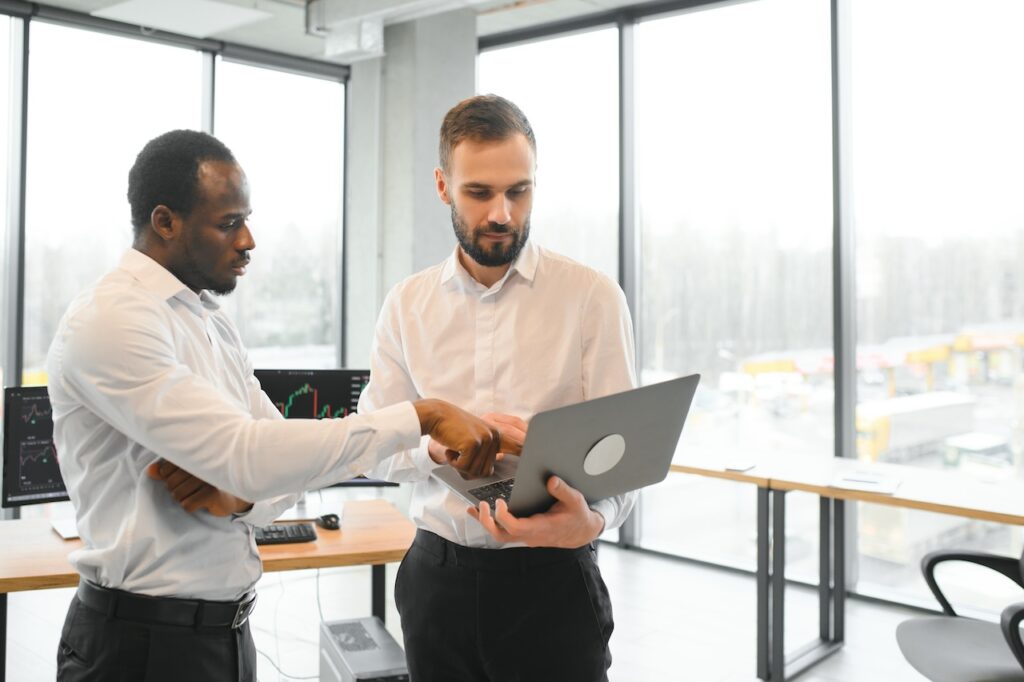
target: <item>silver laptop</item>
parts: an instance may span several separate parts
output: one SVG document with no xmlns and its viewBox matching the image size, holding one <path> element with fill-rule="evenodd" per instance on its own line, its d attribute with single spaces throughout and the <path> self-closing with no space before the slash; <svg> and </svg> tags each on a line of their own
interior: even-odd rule
<svg viewBox="0 0 1024 682">
<path fill-rule="evenodd" d="M 684 377 L 536 414 L 530 421 L 521 457 L 509 456 L 495 463 L 494 475 L 469 480 L 451 466 L 436 467 L 431 474 L 474 507 L 486 500 L 493 508 L 497 498 L 505 499 L 511 512 L 518 516 L 526 516 L 547 510 L 555 501 L 546 490 L 546 479 L 555 474 L 581 492 L 590 503 L 659 482 L 666 477 L 689 409 L 699 381 L 699 374 Z"/>
</svg>

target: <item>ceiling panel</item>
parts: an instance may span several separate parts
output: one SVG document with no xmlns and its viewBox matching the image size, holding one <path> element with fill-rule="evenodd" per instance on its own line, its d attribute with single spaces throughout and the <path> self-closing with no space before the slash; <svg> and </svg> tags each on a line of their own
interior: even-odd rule
<svg viewBox="0 0 1024 682">
<path fill-rule="evenodd" d="M 259 22 L 231 30 L 210 34 L 211 38 L 314 59 L 322 58 L 324 39 L 305 35 L 305 13 L 303 0 L 218 0 L 224 3 L 267 12 L 272 16 Z M 494 0 L 480 7 L 478 18 L 478 34 L 483 35 L 504 32 L 606 11 L 618 7 L 643 3 L 636 0 Z M 49 0 L 44 4 L 87 14 L 119 3 L 124 0 Z"/>
</svg>

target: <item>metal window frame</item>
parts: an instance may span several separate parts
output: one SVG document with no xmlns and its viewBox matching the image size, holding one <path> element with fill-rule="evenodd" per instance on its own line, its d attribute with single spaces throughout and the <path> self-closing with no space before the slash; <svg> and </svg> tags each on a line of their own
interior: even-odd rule
<svg viewBox="0 0 1024 682">
<path fill-rule="evenodd" d="M 197 38 L 180 34 L 102 18 L 79 12 L 18 0 L 0 0 L 0 13 L 22 18 L 28 22 L 37 19 L 61 25 L 161 44 L 192 49 L 212 53 L 225 59 L 290 72 L 299 75 L 318 77 L 345 83 L 349 79 L 350 69 L 349 65 L 295 56 L 227 41 Z"/>
<path fill-rule="evenodd" d="M 832 106 L 833 267 L 832 282 L 834 373 L 834 457 L 855 457 L 856 357 L 854 237 L 849 204 L 849 126 L 850 114 L 848 0 L 821 0 L 829 2 Z M 630 307 L 638 337 L 637 347 L 638 365 L 642 346 L 639 342 L 642 284 L 640 273 L 641 235 L 636 219 L 635 174 L 635 108 L 633 84 L 635 26 L 642 20 L 722 7 L 757 0 L 658 0 L 628 7 L 485 36 L 478 39 L 478 53 L 613 26 L 619 30 L 620 147 L 619 277 Z M 845 583 L 840 589 L 856 582 L 856 505 L 851 505 L 821 518 L 822 552 L 828 551 L 842 565 L 836 567 L 836 575 Z M 619 544 L 640 549 L 639 517 L 642 511 L 642 501 L 620 532 Z M 822 630 L 833 630 L 835 621 L 821 622 Z M 838 622 L 843 618 L 839 605 Z"/>
<path fill-rule="evenodd" d="M 656 0 L 652 1 L 523 28 L 482 36 L 478 40 L 478 52 L 555 37 L 560 37 L 568 34 L 613 26 L 634 25 L 642 20 L 693 11 L 698 11 L 755 1 L 757 0 Z"/>
<path fill-rule="evenodd" d="M 5 275 L 5 291 L 2 311 L 4 340 L 1 373 L 7 386 L 20 386 L 22 377 L 25 269 L 25 186 L 27 125 L 29 36 L 29 21 L 22 20 L 19 26 L 12 22 L 10 29 L 12 37 L 10 74 L 13 80 L 10 89 L 11 93 L 9 131 L 17 133 L 9 136 L 8 173 L 7 195 L 10 201 L 7 207 L 6 223 L 0 226 L 0 232 L 3 236 L 3 255 Z"/>
<path fill-rule="evenodd" d="M 25 224 L 29 67 L 29 39 L 32 22 L 36 20 L 58 25 L 153 43 L 197 50 L 202 54 L 202 129 L 212 133 L 214 128 L 217 59 L 337 82 L 344 88 L 351 74 L 348 65 L 315 60 L 218 40 L 202 39 L 100 18 L 83 13 L 20 0 L 0 0 L 0 14 L 21 20 L 19 52 L 12 51 L 12 56 L 20 55 L 18 62 L 11 65 L 12 87 L 8 195 L 11 199 L 5 225 L 0 226 L 0 240 L 3 252 L 5 294 L 0 309 L 4 344 L 0 360 L 4 385 L 20 386 L 22 382 L 25 311 Z M 340 311 L 340 357 L 344 357 L 344 307 Z M 344 220 L 339 227 L 342 246 L 346 242 L 345 225 Z"/>
</svg>

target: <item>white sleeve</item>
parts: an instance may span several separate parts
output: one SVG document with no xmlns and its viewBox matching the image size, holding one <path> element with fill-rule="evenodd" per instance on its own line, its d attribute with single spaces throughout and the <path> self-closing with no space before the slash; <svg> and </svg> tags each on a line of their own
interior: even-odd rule
<svg viewBox="0 0 1024 682">
<path fill-rule="evenodd" d="M 394 452 L 420 443 L 420 424 L 412 404 L 403 403 L 377 413 L 335 420 L 258 419 L 178 360 L 172 343 L 173 333 L 170 322 L 159 309 L 129 295 L 112 312 L 74 319 L 67 335 L 60 376 L 66 391 L 128 438 L 214 486 L 245 500 L 262 500 L 324 486 L 355 476 Z"/>
<path fill-rule="evenodd" d="M 235 515 L 233 520 L 257 526 L 265 525 L 271 523 L 286 510 L 295 504 L 302 493 L 298 492 L 278 496 L 267 500 L 254 501 L 251 509 L 244 513 Z M 262 389 L 254 374 L 252 364 L 246 354 L 246 363 L 248 375 L 246 382 L 251 414 L 258 419 L 280 420 L 284 418 L 281 413 Z"/>
<path fill-rule="evenodd" d="M 616 284 L 603 276 L 599 276 L 595 280 L 583 310 L 583 376 L 584 398 L 588 400 L 636 388 L 635 351 L 632 323 L 624 293 Z M 590 506 L 605 519 L 605 530 L 611 530 L 620 526 L 632 511 L 638 496 L 636 490 L 628 493 L 597 501 Z"/>
<path fill-rule="evenodd" d="M 401 312 L 397 287 L 391 290 L 385 300 L 376 327 L 371 353 L 371 369 L 370 380 L 361 394 L 358 407 L 360 414 L 370 413 L 402 401 L 413 401 L 421 398 L 405 362 L 401 330 Z M 397 482 L 417 481 L 427 478 L 431 470 L 438 466 L 429 456 L 427 449 L 428 437 L 423 437 L 418 445 L 383 459 L 367 475 L 373 478 Z"/>
</svg>

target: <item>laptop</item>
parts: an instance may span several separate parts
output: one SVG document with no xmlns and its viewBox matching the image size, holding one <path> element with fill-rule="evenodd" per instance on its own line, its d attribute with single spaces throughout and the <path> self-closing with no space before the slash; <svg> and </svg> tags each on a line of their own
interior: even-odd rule
<svg viewBox="0 0 1024 682">
<path fill-rule="evenodd" d="M 555 502 L 546 489 L 547 478 L 555 474 L 583 494 L 589 503 L 659 482 L 666 477 L 689 409 L 699 381 L 699 375 L 695 374 L 539 413 L 530 420 L 526 439 L 520 456 L 507 456 L 496 462 L 493 475 L 469 480 L 450 464 L 435 468 L 431 474 L 473 507 L 486 500 L 493 508 L 497 499 L 506 499 L 510 512 L 519 517 L 545 511 Z"/>
</svg>

